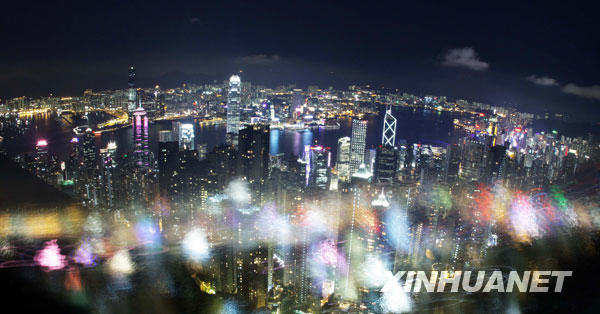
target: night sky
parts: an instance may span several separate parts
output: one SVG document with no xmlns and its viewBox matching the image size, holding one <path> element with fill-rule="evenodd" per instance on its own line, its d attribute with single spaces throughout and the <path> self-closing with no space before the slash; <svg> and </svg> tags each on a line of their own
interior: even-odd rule
<svg viewBox="0 0 600 314">
<path fill-rule="evenodd" d="M 600 117 L 600 52 L 598 6 L 567 1 L 534 3 L 498 1 L 465 1 L 437 4 L 426 1 L 395 2 L 376 4 L 372 1 L 279 1 L 267 2 L 214 0 L 209 2 L 103 1 L 56 4 L 52 1 L 3 4 L 0 15 L 0 96 L 5 97 L 25 95 L 79 95 L 88 87 L 96 90 L 126 88 L 128 65 L 137 67 L 138 85 L 172 87 L 184 82 L 199 83 L 225 80 L 231 73 L 243 70 L 242 79 L 272 86 L 295 83 L 300 87 L 311 85 L 342 87 L 355 83 L 397 88 L 410 93 L 442 95 L 516 107 L 531 112 L 568 112 L 576 117 L 593 121 Z"/>
</svg>

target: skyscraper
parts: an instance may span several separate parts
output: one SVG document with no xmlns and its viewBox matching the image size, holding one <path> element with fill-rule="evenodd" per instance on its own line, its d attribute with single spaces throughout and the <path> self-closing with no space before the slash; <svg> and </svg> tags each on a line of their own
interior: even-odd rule
<svg viewBox="0 0 600 314">
<path fill-rule="evenodd" d="M 359 168 L 360 165 L 364 163 L 364 159 L 366 143 L 367 120 L 359 119 L 352 119 L 352 132 L 350 150 L 350 175 L 354 174 Z"/>
<path fill-rule="evenodd" d="M 231 75 L 229 82 L 229 88 L 227 106 L 227 127 L 226 131 L 228 144 L 237 145 L 237 140 L 240 129 L 240 103 L 241 81 L 240 77 L 237 75 Z"/>
<path fill-rule="evenodd" d="M 162 130 L 160 131 L 159 132 L 159 143 L 162 142 L 171 142 L 175 141 L 173 136 L 173 132 L 170 130 Z"/>
<path fill-rule="evenodd" d="M 321 189 L 329 189 L 330 162 L 331 156 L 330 147 L 317 146 L 311 146 L 310 163 L 311 173 L 310 173 L 312 185 Z"/>
<path fill-rule="evenodd" d="M 178 129 L 179 131 L 179 135 L 178 137 L 180 150 L 184 151 L 188 150 L 192 151 L 195 150 L 195 137 L 194 128 L 193 124 L 187 123 L 183 124 L 180 124 Z"/>
<path fill-rule="evenodd" d="M 376 156 L 375 167 L 374 172 L 376 181 L 381 184 L 390 184 L 394 179 L 397 167 L 397 161 L 396 150 L 392 146 L 386 145 L 379 145 L 376 151 Z"/>
<path fill-rule="evenodd" d="M 102 177 L 101 182 L 103 198 L 103 204 L 109 208 L 113 208 L 115 205 L 115 177 L 117 170 L 117 164 L 115 159 L 115 155 L 117 147 L 116 142 L 109 142 L 106 148 L 100 149 L 101 171 L 101 175 Z"/>
<path fill-rule="evenodd" d="M 97 161 L 95 140 L 93 132 L 90 128 L 86 128 L 84 135 L 83 133 L 82 146 L 83 160 L 84 168 L 87 173 L 94 170 L 97 166 Z"/>
<path fill-rule="evenodd" d="M 44 139 L 39 139 L 36 145 L 36 151 L 34 157 L 33 163 L 33 167 L 37 176 L 46 179 L 48 178 L 46 176 L 48 171 L 49 161 L 50 159 L 48 153 L 48 142 Z"/>
<path fill-rule="evenodd" d="M 392 115 L 392 110 L 391 105 L 386 105 L 386 110 L 384 118 L 384 124 L 382 134 L 382 145 L 378 146 L 376 152 L 376 158 L 373 171 L 376 181 L 380 183 L 388 184 L 392 182 L 396 172 L 397 166 L 397 154 L 395 148 L 396 122 L 397 122 L 396 118 Z"/>
<path fill-rule="evenodd" d="M 239 153 L 242 177 L 244 177 L 248 182 L 252 191 L 252 203 L 256 205 L 262 205 L 264 200 L 264 196 L 269 170 L 270 126 L 267 124 L 252 124 L 239 131 Z"/>
<path fill-rule="evenodd" d="M 386 111 L 384 119 L 384 124 L 382 136 L 382 145 L 394 147 L 395 143 L 396 128 L 396 124 L 397 120 L 392 114 L 391 105 L 386 105 Z"/>
<path fill-rule="evenodd" d="M 177 167 L 179 148 L 178 142 L 173 139 L 172 132 L 173 131 L 165 130 L 159 133 L 158 154 L 159 185 L 161 190 L 165 190 L 170 189 L 173 183 L 175 182 L 174 173 Z"/>
<path fill-rule="evenodd" d="M 289 115 L 292 119 L 296 120 L 300 114 L 297 113 L 301 112 L 305 99 L 303 95 L 301 93 L 297 92 L 293 95 L 291 106 L 290 104 L 289 109 Z"/>
<path fill-rule="evenodd" d="M 98 189 L 97 174 L 98 164 L 94 133 L 91 128 L 87 128 L 82 138 L 83 170 L 83 174 L 80 187 L 85 195 L 86 202 L 90 205 L 96 206 L 98 203 L 96 190 Z"/>
<path fill-rule="evenodd" d="M 128 76 L 128 112 L 132 112 L 135 111 L 136 107 L 136 97 L 135 78 L 136 74 L 135 73 L 135 69 L 132 65 L 129 69 Z"/>
<path fill-rule="evenodd" d="M 149 168 L 150 166 L 149 138 L 148 133 L 148 119 L 145 110 L 139 106 L 133 113 L 133 121 L 134 143 L 134 159 L 137 166 L 145 168 Z"/>
<path fill-rule="evenodd" d="M 350 179 L 350 151 L 351 141 L 350 137 L 341 137 L 338 141 L 336 164 L 339 180 L 342 182 L 348 182 Z"/>
<path fill-rule="evenodd" d="M 464 138 L 462 142 L 462 155 L 460 167 L 460 177 L 466 181 L 476 181 L 480 179 L 483 173 L 485 167 L 487 154 L 485 145 L 476 139 Z"/>
<path fill-rule="evenodd" d="M 268 175 L 269 149 L 270 137 L 270 129 L 269 125 L 261 124 L 253 124 L 246 127 L 239 132 L 239 149 L 241 161 L 241 167 L 242 173 L 250 183 L 259 182 L 265 180 Z"/>
<path fill-rule="evenodd" d="M 461 155 L 460 146 L 456 144 L 449 144 L 447 147 L 446 157 L 445 172 L 445 179 L 446 183 L 451 184 L 455 184 L 458 180 L 458 174 L 459 174 Z"/>
</svg>

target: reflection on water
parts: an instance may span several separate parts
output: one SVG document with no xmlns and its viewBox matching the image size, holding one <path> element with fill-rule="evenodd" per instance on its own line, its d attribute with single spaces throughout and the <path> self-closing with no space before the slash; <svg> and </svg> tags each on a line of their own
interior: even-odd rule
<svg viewBox="0 0 600 314">
<path fill-rule="evenodd" d="M 431 112 L 419 110 L 400 108 L 394 108 L 394 115 L 398 119 L 396 139 L 405 139 L 409 143 L 428 143 L 436 145 L 442 145 L 454 141 L 457 137 L 454 133 L 452 121 L 456 114 L 444 112 Z M 64 159 L 69 151 L 69 141 L 74 135 L 72 131 L 72 125 L 66 125 L 53 115 L 39 115 L 28 118 L 29 129 L 23 134 L 12 138 L 6 138 L 4 143 L 7 151 L 13 153 L 32 152 L 39 137 L 48 140 L 50 153 Z M 335 156 L 337 148 L 337 140 L 342 137 L 351 135 L 351 119 L 345 118 L 339 120 L 340 128 L 336 130 L 318 128 L 296 131 L 272 130 L 270 149 L 271 154 L 283 153 L 297 155 L 303 151 L 304 145 L 312 145 L 317 144 L 330 147 Z M 130 126 L 111 132 L 104 132 L 96 138 L 97 147 L 106 147 L 107 143 L 113 141 L 117 143 L 117 154 L 121 156 L 128 153 L 133 147 L 133 132 Z M 208 151 L 212 150 L 215 146 L 225 143 L 225 125 L 202 126 L 198 123 L 194 123 L 196 146 L 206 143 Z M 382 118 L 384 113 L 382 110 L 379 115 L 373 115 L 368 118 L 367 145 L 378 145 L 381 141 L 381 133 L 383 125 Z M 158 121 L 150 124 L 150 148 L 152 152 L 156 152 L 158 148 L 158 133 L 162 130 L 172 130 L 171 121 Z M 93 123 L 102 121 L 102 116 L 90 115 L 90 119 Z M 86 123 L 86 121 L 78 118 L 77 123 Z M 188 118 L 187 122 L 195 122 Z"/>
</svg>

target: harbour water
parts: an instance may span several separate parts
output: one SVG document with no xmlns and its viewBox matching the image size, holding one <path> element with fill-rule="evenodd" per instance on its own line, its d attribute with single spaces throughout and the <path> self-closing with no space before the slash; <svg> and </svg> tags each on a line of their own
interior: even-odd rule
<svg viewBox="0 0 600 314">
<path fill-rule="evenodd" d="M 441 146 L 455 142 L 460 134 L 453 127 L 452 120 L 460 115 L 454 113 L 402 108 L 394 108 L 394 116 L 398 119 L 396 140 L 404 139 L 409 143 L 420 143 Z M 65 125 L 52 114 L 29 117 L 26 121 L 21 121 L 22 125 L 27 125 L 26 130 L 18 134 L 6 136 L 4 142 L 5 150 L 14 153 L 23 153 L 33 151 L 37 140 L 42 138 L 48 140 L 50 153 L 63 158 L 69 151 L 68 147 L 70 139 L 75 135 L 72 130 L 73 125 Z M 275 154 L 283 153 L 294 155 L 300 155 L 305 145 L 321 145 L 330 148 L 335 155 L 337 147 L 337 140 L 341 137 L 351 135 L 351 118 L 341 118 L 339 129 L 332 129 L 314 128 L 296 131 L 275 129 L 271 130 L 270 153 Z M 195 127 L 195 140 L 197 145 L 206 144 L 209 152 L 216 146 L 225 143 L 225 125 L 202 126 L 191 119 L 185 119 L 181 122 L 193 123 Z M 104 132 L 96 137 L 98 147 L 106 147 L 107 143 L 113 141 L 117 143 L 117 154 L 121 155 L 129 153 L 133 146 L 133 135 L 131 127 L 126 127 L 115 131 Z M 377 115 L 368 116 L 367 147 L 380 145 L 381 138 L 383 110 Z M 157 151 L 158 131 L 171 129 L 172 121 L 158 121 L 150 124 L 150 147 L 153 152 Z M 91 123 L 107 118 L 97 114 L 87 116 Z M 86 124 L 85 120 L 78 118 L 75 123 Z"/>
</svg>

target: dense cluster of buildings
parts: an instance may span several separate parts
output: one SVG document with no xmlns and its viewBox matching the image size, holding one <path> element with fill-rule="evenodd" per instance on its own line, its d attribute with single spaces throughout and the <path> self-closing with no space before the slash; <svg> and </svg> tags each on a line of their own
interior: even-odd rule
<svg viewBox="0 0 600 314">
<path fill-rule="evenodd" d="M 181 237 L 183 228 L 192 224 L 205 230 L 213 252 L 198 275 L 212 292 L 234 295 L 251 308 L 264 307 L 274 311 L 335 309 L 380 311 L 380 289 L 375 289 L 361 274 L 373 258 L 393 271 L 407 268 L 448 270 L 465 269 L 483 264 L 488 249 L 497 245 L 505 235 L 497 224 L 498 217 L 483 211 L 481 199 L 500 188 L 528 193 L 566 182 L 598 157 L 598 143 L 592 138 L 569 138 L 554 132 L 535 132 L 528 123 L 534 116 L 511 109 L 429 96 L 421 97 L 355 86 L 343 91 L 313 87 L 304 90 L 289 86 L 272 89 L 252 85 L 234 74 L 225 84 L 190 85 L 170 90 L 135 88 L 135 70 L 130 68 L 128 90 L 100 92 L 86 91 L 82 97 L 14 98 L 1 104 L 6 115 L 40 109 L 84 111 L 96 108 L 114 108 L 128 111 L 128 123 L 133 129 L 133 147 L 127 155 L 117 155 L 116 143 L 97 148 L 93 125 L 71 139 L 69 158 L 62 160 L 48 154 L 48 141 L 40 139 L 32 153 L 15 157 L 21 164 L 41 178 L 80 199 L 85 206 L 113 212 L 144 212 L 160 222 L 163 232 L 173 238 Z M 398 132 L 394 109 L 398 106 L 466 113 L 453 124 L 463 132 L 459 142 L 441 146 L 406 142 Z M 336 149 L 317 144 L 304 147 L 300 156 L 270 155 L 271 128 L 307 128 L 312 124 L 335 127 L 335 119 L 352 118 L 351 136 L 338 138 Z M 172 121 L 172 128 L 158 132 L 158 151 L 150 151 L 150 120 L 182 115 L 203 119 L 221 118 L 226 121 L 226 142 L 210 150 L 195 134 L 196 122 Z M 384 111 L 380 142 L 367 142 L 368 115 L 377 113 L 379 109 Z M 471 209 L 474 214 L 467 220 L 462 212 Z"/>
</svg>

